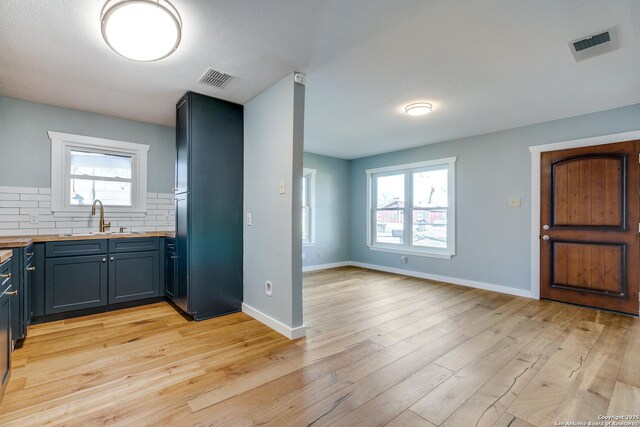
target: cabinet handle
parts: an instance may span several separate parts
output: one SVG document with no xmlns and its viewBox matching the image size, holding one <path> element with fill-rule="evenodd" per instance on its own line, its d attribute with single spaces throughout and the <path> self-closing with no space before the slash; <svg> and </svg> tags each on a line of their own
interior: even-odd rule
<svg viewBox="0 0 640 427">
<path fill-rule="evenodd" d="M 35 271 L 36 269 L 36 267 L 34 266 L 29 266 L 31 267 L 27 267 L 26 270 L 29 271 Z"/>
<path fill-rule="evenodd" d="M 176 259 L 179 257 L 177 256 L 173 255 L 175 256 L 170 256 L 170 259 Z"/>
<path fill-rule="evenodd" d="M 0 274 L 0 278 L 11 278 L 12 276 L 12 274 L 10 273 L 8 274 Z"/>
<path fill-rule="evenodd" d="M 28 256 L 33 256 L 34 254 L 34 252 L 29 253 L 28 251 L 26 254 Z"/>
<path fill-rule="evenodd" d="M 18 294 L 18 293 L 17 289 L 16 291 L 6 292 L 4 293 L 7 295 L 14 296 Z"/>
<path fill-rule="evenodd" d="M 110 257 L 110 261 L 114 262 L 113 261 L 116 259 L 114 257 Z"/>
<path fill-rule="evenodd" d="M 107 262 L 107 258 L 102 258 L 102 260 L 100 260 L 104 263 Z"/>
</svg>

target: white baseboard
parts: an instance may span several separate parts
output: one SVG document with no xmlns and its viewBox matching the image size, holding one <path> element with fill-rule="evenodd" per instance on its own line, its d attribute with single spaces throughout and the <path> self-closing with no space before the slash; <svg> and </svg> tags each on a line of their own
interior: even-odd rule
<svg viewBox="0 0 640 427">
<path fill-rule="evenodd" d="M 279 333 L 290 339 L 297 339 L 306 336 L 306 327 L 302 326 L 294 328 L 291 328 L 277 320 L 250 306 L 244 303 L 242 305 L 242 311 L 248 315 L 259 321 Z"/>
<path fill-rule="evenodd" d="M 308 272 L 322 270 L 335 268 L 347 266 L 351 265 L 351 262 L 347 261 L 342 261 L 344 262 L 339 262 L 323 264 L 309 266 L 303 267 L 303 272 Z"/>
<path fill-rule="evenodd" d="M 402 269 L 352 261 L 348 265 L 364 268 L 381 271 L 399 274 L 414 277 L 466 286 L 502 293 L 529 298 L 533 298 L 532 292 L 529 290 L 524 290 L 501 285 L 498 285 L 458 278 L 438 275 Z"/>
</svg>

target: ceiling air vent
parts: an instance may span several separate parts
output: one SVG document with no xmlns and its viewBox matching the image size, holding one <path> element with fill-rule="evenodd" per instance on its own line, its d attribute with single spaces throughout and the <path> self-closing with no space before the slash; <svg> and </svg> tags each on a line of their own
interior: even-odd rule
<svg viewBox="0 0 640 427">
<path fill-rule="evenodd" d="M 210 86 L 218 88 L 223 89 L 234 79 L 234 76 L 209 68 L 202 76 L 199 80 L 200 83 Z"/>
<path fill-rule="evenodd" d="M 580 61 L 612 51 L 619 47 L 617 36 L 617 28 L 613 28 L 594 35 L 590 35 L 573 41 L 569 43 L 569 47 L 576 61 Z"/>
</svg>

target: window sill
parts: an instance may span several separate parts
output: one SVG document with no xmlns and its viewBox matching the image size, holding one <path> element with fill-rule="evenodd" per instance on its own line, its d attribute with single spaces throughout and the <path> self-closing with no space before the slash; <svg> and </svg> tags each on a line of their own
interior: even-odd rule
<svg viewBox="0 0 640 427">
<path fill-rule="evenodd" d="M 379 246 L 368 245 L 369 249 L 375 251 L 395 253 L 424 257 L 450 260 L 455 254 L 446 253 L 428 252 L 422 251 L 403 248 L 396 249 L 396 248 L 383 247 Z"/>
</svg>

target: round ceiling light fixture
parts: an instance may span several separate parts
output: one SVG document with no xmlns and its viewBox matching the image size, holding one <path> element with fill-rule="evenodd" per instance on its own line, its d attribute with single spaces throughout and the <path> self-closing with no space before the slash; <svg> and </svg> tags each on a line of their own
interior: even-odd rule
<svg viewBox="0 0 640 427">
<path fill-rule="evenodd" d="M 417 102 L 409 104 L 405 108 L 405 113 L 412 116 L 420 116 L 425 115 L 432 112 L 433 108 L 432 103 L 423 102 Z"/>
<path fill-rule="evenodd" d="M 133 60 L 146 62 L 159 60 L 168 56 L 176 50 L 181 40 L 182 22 L 179 14 L 175 7 L 167 0 L 108 0 L 103 7 L 101 14 L 101 27 L 104 40 L 111 49 L 122 56 Z"/>
</svg>

